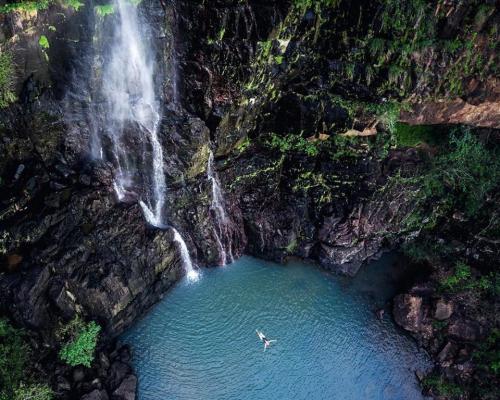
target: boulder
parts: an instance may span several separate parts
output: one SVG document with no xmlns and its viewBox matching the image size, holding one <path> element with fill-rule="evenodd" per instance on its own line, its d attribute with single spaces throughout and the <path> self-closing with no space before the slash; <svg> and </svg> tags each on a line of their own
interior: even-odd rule
<svg viewBox="0 0 500 400">
<path fill-rule="evenodd" d="M 422 299 L 421 297 L 408 294 L 403 294 L 395 297 L 393 311 L 396 323 L 404 329 L 415 333 L 420 331 L 423 312 L 422 309 Z"/>
<path fill-rule="evenodd" d="M 446 320 L 452 315 L 453 311 L 453 304 L 450 302 L 446 302 L 442 299 L 439 299 L 436 304 L 436 310 L 435 308 L 434 318 L 435 318 L 441 321 Z"/>
<path fill-rule="evenodd" d="M 135 400 L 136 396 L 137 380 L 136 376 L 131 374 L 126 377 L 117 389 L 113 392 L 112 396 L 112 400 Z"/>
<path fill-rule="evenodd" d="M 64 377 L 62 376 L 58 376 L 56 380 L 57 384 L 56 383 L 56 388 L 57 392 L 66 392 L 71 390 L 71 385 L 69 381 Z"/>
<path fill-rule="evenodd" d="M 107 394 L 105 390 L 98 390 L 96 389 L 91 392 L 81 397 L 80 400 L 109 400 L 108 394 Z"/>
<path fill-rule="evenodd" d="M 455 345 L 450 342 L 449 341 L 439 353 L 437 357 L 437 360 L 442 364 L 446 362 L 450 362 L 453 358 L 456 351 L 456 345 Z"/>
<path fill-rule="evenodd" d="M 82 367 L 78 367 L 73 370 L 73 381 L 76 382 L 80 382 L 84 380 L 85 378 L 85 371 Z"/>
<path fill-rule="evenodd" d="M 454 320 L 448 327 L 448 335 L 455 340 L 465 342 L 472 342 L 476 341 L 481 338 L 483 334 L 481 326 L 477 323 L 473 321 L 469 320 Z"/>
<path fill-rule="evenodd" d="M 107 380 L 107 386 L 112 389 L 117 388 L 122 382 L 132 371 L 129 365 L 120 361 L 116 361 L 112 363 L 109 372 L 109 376 Z"/>
</svg>

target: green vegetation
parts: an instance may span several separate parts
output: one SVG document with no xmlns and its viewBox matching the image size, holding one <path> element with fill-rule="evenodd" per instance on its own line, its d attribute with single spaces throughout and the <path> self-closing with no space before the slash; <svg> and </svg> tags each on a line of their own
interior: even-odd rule
<svg viewBox="0 0 500 400">
<path fill-rule="evenodd" d="M 96 14 L 102 17 L 112 14 L 115 12 L 115 9 L 113 4 L 105 4 L 103 5 L 98 5 L 94 7 Z"/>
<path fill-rule="evenodd" d="M 254 181 L 258 177 L 268 174 L 272 174 L 280 172 L 284 161 L 285 157 L 283 154 L 279 159 L 273 162 L 266 167 L 258 168 L 251 172 L 237 176 L 235 180 L 231 184 L 229 188 L 232 190 L 236 187 L 243 182 L 250 181 Z M 279 182 L 277 179 L 277 185 Z"/>
<path fill-rule="evenodd" d="M 454 273 L 450 276 L 446 278 L 441 282 L 441 286 L 443 290 L 450 291 L 455 291 L 461 288 L 466 286 L 466 285 L 470 280 L 472 275 L 470 267 L 466 264 L 460 261 L 456 263 Z"/>
<path fill-rule="evenodd" d="M 437 128 L 433 126 L 423 125 L 410 125 L 397 122 L 395 125 L 394 134 L 397 146 L 406 147 L 415 147 L 424 143 L 433 146 L 444 144 L 447 136 Z"/>
<path fill-rule="evenodd" d="M 432 390 L 433 393 L 453 398 L 457 397 L 463 394 L 463 389 L 454 383 L 446 380 L 441 377 L 434 375 L 430 375 L 425 377 L 422 383 L 424 387 L 428 390 Z"/>
<path fill-rule="evenodd" d="M 473 354 L 473 357 L 480 367 L 487 372 L 497 375 L 500 375 L 500 329 L 494 329 L 492 333 L 481 343 L 477 347 L 477 348 Z"/>
<path fill-rule="evenodd" d="M 4 108 L 17 99 L 13 90 L 14 84 L 14 74 L 15 74 L 12 57 L 10 53 L 6 52 L 2 52 L 0 55 L 0 108 Z"/>
<path fill-rule="evenodd" d="M 413 195 L 416 202 L 415 211 L 407 217 L 405 222 L 408 230 L 416 230 L 434 228 L 439 218 L 446 216 L 451 212 L 462 212 L 465 217 L 473 218 L 477 217 L 486 201 L 489 193 L 499 184 L 500 162 L 496 148 L 488 149 L 467 129 L 453 131 L 451 135 L 449 145 L 442 148 L 441 154 L 432 159 L 427 169 L 417 176 L 410 178 L 395 178 L 408 187 L 416 187 Z"/>
<path fill-rule="evenodd" d="M 45 35 L 41 35 L 39 39 L 39 44 L 42 49 L 48 49 L 50 46 L 48 39 Z"/>
<path fill-rule="evenodd" d="M 258 45 L 260 49 L 261 53 L 260 52 L 262 58 L 266 59 L 268 58 L 271 52 L 272 46 L 272 41 L 268 40 L 270 41 L 266 41 L 258 42 Z"/>
<path fill-rule="evenodd" d="M 251 144 L 250 140 L 248 136 L 245 136 L 244 139 L 240 140 L 235 146 L 235 150 L 238 151 L 239 154 L 243 153 L 249 148 Z"/>
<path fill-rule="evenodd" d="M 77 0 L 62 0 L 63 5 L 70 7 L 76 10 L 77 12 L 81 7 L 85 6 L 84 5 L 83 1 Z"/>
<path fill-rule="evenodd" d="M 30 12 L 47 9 L 49 7 L 53 0 L 37 0 L 35 1 L 22 1 L 11 3 L 6 4 L 0 7 L 0 13 L 7 13 L 15 11 L 20 12 Z"/>
<path fill-rule="evenodd" d="M 439 199 L 441 204 L 457 203 L 458 209 L 463 209 L 468 216 L 472 217 L 480 210 L 489 192 L 499 183 L 500 165 L 500 160 L 495 150 L 488 150 L 468 129 L 463 132 L 455 132 L 451 137 L 449 154 L 443 154 L 435 159 L 432 170 L 425 178 L 423 187 L 424 195 L 429 198 L 433 197 Z M 449 196 L 453 196 L 457 200 L 452 200 Z"/>
<path fill-rule="evenodd" d="M 47 385 L 33 382 L 29 378 L 26 370 L 29 364 L 29 348 L 25 340 L 23 331 L 15 328 L 4 318 L 0 318 L 0 400 L 48 400 L 52 399 L 52 392 Z"/>
<path fill-rule="evenodd" d="M 301 135 L 290 134 L 283 137 L 278 135 L 274 133 L 271 133 L 266 143 L 270 148 L 275 149 L 283 153 L 287 153 L 292 151 L 305 153 L 307 155 L 313 157 L 318 155 L 319 151 L 317 142 L 313 142 L 303 138 Z"/>
<path fill-rule="evenodd" d="M 48 9 L 51 4 L 53 4 L 55 0 L 26 0 L 10 3 L 0 6 L 0 13 L 19 12 L 29 12 L 40 11 Z M 62 4 L 65 6 L 70 7 L 78 11 L 85 4 L 81 1 L 77 0 L 62 0 Z"/>
<path fill-rule="evenodd" d="M 298 242 L 297 238 L 295 238 L 291 240 L 285 248 L 286 253 L 289 254 L 293 254 L 298 248 Z"/>
<path fill-rule="evenodd" d="M 400 113 L 403 106 L 402 104 L 396 101 L 388 101 L 380 103 L 368 102 L 346 99 L 340 96 L 333 95 L 331 98 L 332 103 L 344 108 L 348 114 L 350 119 L 353 120 L 359 115 L 373 115 L 379 122 L 383 123 L 389 132 L 395 132 L 397 122 L 399 119 Z"/>
<path fill-rule="evenodd" d="M 44 384 L 38 384 L 24 385 L 22 384 L 14 390 L 13 396 L 12 400 L 51 400 L 53 397 L 53 392 L 48 385 Z"/>
<path fill-rule="evenodd" d="M 293 5 L 301 10 L 306 10 L 311 8 L 314 6 L 316 10 L 322 9 L 320 8 L 322 7 L 335 6 L 339 4 L 341 0 L 294 0 Z"/>
<path fill-rule="evenodd" d="M 497 273 L 491 273 L 478 278 L 473 277 L 471 268 L 464 262 L 460 261 L 455 264 L 454 272 L 440 282 L 441 290 L 448 292 L 454 292 L 470 290 L 480 293 L 485 293 L 500 294 L 500 275 Z"/>
<path fill-rule="evenodd" d="M 83 365 L 89 368 L 94 358 L 94 354 L 101 328 L 98 324 L 94 322 L 86 323 L 81 320 L 79 316 L 77 316 L 67 325 L 62 328 L 59 333 L 61 337 L 66 339 L 66 342 L 61 349 L 59 355 L 61 359 L 71 366 Z"/>
<path fill-rule="evenodd" d="M 407 242 L 402 245 L 401 249 L 405 255 L 415 262 L 425 262 L 441 256 L 445 256 L 449 254 L 451 250 L 450 246 L 442 242 L 437 241 L 433 238 L 429 240 L 426 236 L 417 240 Z"/>
</svg>

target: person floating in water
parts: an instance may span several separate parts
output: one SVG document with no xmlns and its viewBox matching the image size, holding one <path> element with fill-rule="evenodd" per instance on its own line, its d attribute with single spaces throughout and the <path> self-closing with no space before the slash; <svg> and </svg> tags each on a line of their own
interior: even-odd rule
<svg viewBox="0 0 500 400">
<path fill-rule="evenodd" d="M 264 344 L 264 351 L 269 347 L 272 342 L 276 342 L 278 340 L 271 340 L 267 339 L 263 333 L 257 330 L 256 331 L 256 332 L 259 338 Z"/>
</svg>

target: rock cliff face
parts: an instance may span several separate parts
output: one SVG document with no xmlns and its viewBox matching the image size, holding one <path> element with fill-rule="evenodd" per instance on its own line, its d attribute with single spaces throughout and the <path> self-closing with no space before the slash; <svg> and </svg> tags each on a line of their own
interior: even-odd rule
<svg viewBox="0 0 500 400">
<path fill-rule="evenodd" d="M 396 177 L 416 177 L 434 149 L 399 144 L 394 125 L 400 120 L 413 124 L 464 124 L 499 129 L 498 53 L 497 49 L 499 14 L 494 1 L 431 2 L 363 1 L 183 1 L 169 2 L 144 0 L 139 7 L 154 32 L 159 64 L 164 66 L 164 75 L 159 82 L 164 107 L 160 133 L 168 190 L 165 212 L 168 222 L 182 232 L 194 261 L 201 266 L 215 266 L 220 258 L 211 206 L 211 185 L 206 175 L 210 149 L 215 153 L 215 162 L 226 197 L 231 251 L 236 257 L 244 252 L 282 262 L 288 255 L 314 259 L 330 270 L 354 276 L 363 263 L 419 235 L 420 230 L 406 223 L 415 206 L 414 185 L 397 183 Z M 55 347 L 54 326 L 78 313 L 103 325 L 106 337 L 116 336 L 152 305 L 184 274 L 171 231 L 149 228 L 134 197 L 118 203 L 112 188 L 112 165 L 89 160 L 90 125 L 81 115 L 87 99 L 77 90 L 90 85 L 91 57 L 96 15 L 91 1 L 78 10 L 53 4 L 45 11 L 0 15 L 0 49 L 14 56 L 16 102 L 0 110 L 0 237 L 0 308 L 17 322 L 39 333 L 45 344 Z M 455 311 L 464 299 L 446 299 L 432 288 L 417 287 L 395 299 L 394 317 L 397 323 L 420 338 L 443 361 L 462 351 L 458 343 L 474 341 L 488 334 L 494 324 L 472 322 L 471 313 Z M 475 254 L 478 266 L 498 260 L 498 243 L 476 243 L 484 221 L 461 223 L 458 217 L 453 227 L 447 229 L 446 240 L 459 240 L 467 245 L 455 254 Z M 114 384 L 82 386 L 66 376 L 72 371 L 62 371 L 71 384 L 58 387 L 60 398 L 86 394 L 86 399 L 122 398 L 120 386 L 135 386 L 127 372 Z M 449 321 L 444 347 L 435 337 L 443 331 L 432 327 L 432 320 Z M 137 150 L 142 143 L 130 143 L 129 151 Z M 40 45 L 42 35 L 48 40 L 49 47 Z M 466 226 L 470 235 L 455 234 Z M 464 359 L 472 350 L 466 346 Z"/>
</svg>

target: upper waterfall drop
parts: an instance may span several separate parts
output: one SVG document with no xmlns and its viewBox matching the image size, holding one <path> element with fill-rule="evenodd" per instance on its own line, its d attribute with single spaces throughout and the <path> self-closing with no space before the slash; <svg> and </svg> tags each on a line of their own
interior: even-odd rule
<svg viewBox="0 0 500 400">
<path fill-rule="evenodd" d="M 103 133 L 111 142 L 113 162 L 115 166 L 114 188 L 119 200 L 123 200 L 129 192 L 135 192 L 137 187 L 140 187 L 140 204 L 144 212 L 145 217 L 150 224 L 159 227 L 164 227 L 163 215 L 166 187 L 163 165 L 163 151 L 158 135 L 161 118 L 160 102 L 154 84 L 155 67 L 151 50 L 148 46 L 147 33 L 140 25 L 137 6 L 128 0 L 114 0 L 115 15 L 113 17 L 116 22 L 113 34 L 109 57 L 102 55 L 105 59 L 103 68 L 102 87 L 105 109 Z M 137 171 L 137 158 L 127 150 L 128 141 L 137 139 L 142 145 L 142 154 L 139 158 L 143 167 L 148 166 L 150 171 Z M 131 139 L 129 130 L 140 136 Z M 150 150 L 143 144 L 147 144 L 152 148 Z"/>
<path fill-rule="evenodd" d="M 161 106 L 162 100 L 156 88 L 162 86 L 154 83 L 159 68 L 155 61 L 152 45 L 154 41 L 152 35 L 138 10 L 138 2 L 134 0 L 113 0 L 113 14 L 108 17 L 96 16 L 96 33 L 94 37 L 94 53 L 92 83 L 92 103 L 88 119 L 92 134 L 91 141 L 91 150 L 95 159 L 106 159 L 114 165 L 113 187 L 119 201 L 133 200 L 138 202 L 148 223 L 163 230 L 169 227 L 163 215 L 166 192 L 166 180 L 164 170 L 164 156 L 159 134 L 162 116 Z M 194 267 L 184 240 L 178 231 L 172 227 L 175 241 L 178 246 L 188 279 L 196 279 L 198 274 Z"/>
</svg>

